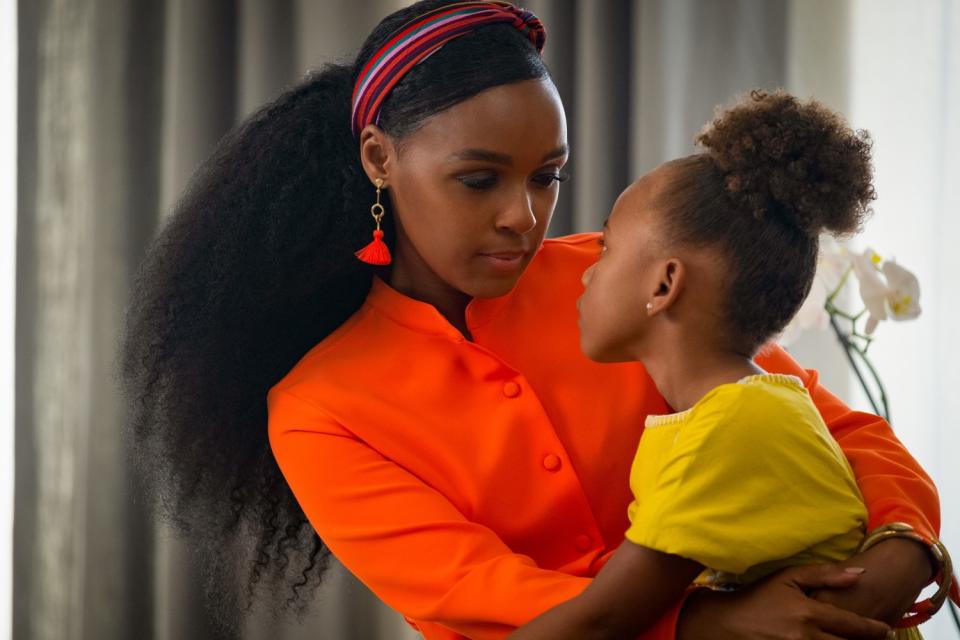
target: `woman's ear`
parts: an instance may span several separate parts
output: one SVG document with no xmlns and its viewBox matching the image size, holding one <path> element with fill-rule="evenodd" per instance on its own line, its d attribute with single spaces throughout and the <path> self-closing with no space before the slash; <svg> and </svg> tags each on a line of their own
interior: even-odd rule
<svg viewBox="0 0 960 640">
<path fill-rule="evenodd" d="M 389 136 L 374 124 L 367 124 L 360 133 L 360 157 L 363 169 L 372 183 L 378 178 L 384 180 L 384 187 L 389 181 L 389 173 L 396 160 L 396 148 Z"/>
<path fill-rule="evenodd" d="M 651 292 L 650 298 L 646 306 L 648 316 L 652 316 L 666 311 L 672 306 L 679 296 L 685 284 L 685 265 L 679 258 L 670 258 L 661 261 L 657 268 L 657 277 L 654 283 L 654 288 Z"/>
</svg>

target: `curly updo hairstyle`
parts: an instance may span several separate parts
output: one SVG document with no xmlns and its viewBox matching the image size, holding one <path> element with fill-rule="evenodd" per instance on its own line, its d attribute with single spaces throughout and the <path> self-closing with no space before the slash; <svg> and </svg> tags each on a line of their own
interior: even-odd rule
<svg viewBox="0 0 960 640">
<path fill-rule="evenodd" d="M 128 443 L 141 487 L 146 490 L 158 515 L 186 537 L 204 576 L 206 598 L 216 623 L 234 629 L 259 596 L 267 596 L 266 609 L 304 614 L 330 555 L 308 522 L 280 472 L 268 444 L 266 393 L 309 350 L 360 308 L 372 284 L 373 269 L 352 254 L 370 241 L 373 188 L 361 167 L 358 144 L 350 128 L 351 92 L 359 70 L 399 27 L 427 11 L 453 3 L 449 0 L 424 0 L 388 16 L 374 29 L 351 64 L 328 64 L 257 111 L 227 134 L 192 178 L 169 219 L 152 242 L 136 274 L 120 348 L 117 374 L 129 407 Z M 399 142 L 435 114 L 492 87 L 524 80 L 550 78 L 540 56 L 524 35 L 508 24 L 486 25 L 448 43 L 402 78 L 382 107 L 380 126 Z M 386 218 L 384 227 L 388 244 L 393 244 L 394 230 Z"/>
<path fill-rule="evenodd" d="M 871 211 L 869 204 L 876 196 L 872 182 L 871 139 L 865 130 L 852 131 L 841 116 L 815 100 L 802 101 L 783 91 L 766 92 L 755 90 L 728 109 L 720 111 L 695 139 L 706 151 L 666 163 L 674 170 L 662 195 L 666 236 L 672 241 L 694 245 L 720 245 L 730 270 L 725 312 L 730 344 L 738 352 L 751 357 L 766 341 L 782 330 L 797 312 L 810 290 L 816 270 L 821 232 L 841 236 L 857 232 Z"/>
</svg>

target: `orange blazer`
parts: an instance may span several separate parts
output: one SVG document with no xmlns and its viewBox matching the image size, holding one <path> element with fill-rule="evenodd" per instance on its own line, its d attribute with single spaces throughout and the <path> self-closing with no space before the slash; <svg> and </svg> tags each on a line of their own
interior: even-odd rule
<svg viewBox="0 0 960 640">
<path fill-rule="evenodd" d="M 597 258 L 596 233 L 546 240 L 515 288 L 502 298 L 471 300 L 465 316 L 474 341 L 468 341 L 429 304 L 411 299 L 376 278 L 365 304 L 333 333 L 311 349 L 268 393 L 269 439 L 277 462 L 310 523 L 336 557 L 390 607 L 398 611 L 428 639 L 499 638 L 548 609 L 580 593 L 623 539 L 628 526 L 629 470 L 647 415 L 671 412 L 640 363 L 596 364 L 580 353 L 575 302 L 582 291 L 579 275 Z M 800 375 L 852 465 L 869 510 L 871 528 L 889 521 L 906 521 L 930 539 L 939 535 L 939 501 L 933 482 L 879 417 L 850 409 L 819 385 L 815 371 L 803 370 L 782 348 L 772 347 L 756 360 L 767 371 Z M 673 640 L 680 601 L 643 638 Z"/>
</svg>

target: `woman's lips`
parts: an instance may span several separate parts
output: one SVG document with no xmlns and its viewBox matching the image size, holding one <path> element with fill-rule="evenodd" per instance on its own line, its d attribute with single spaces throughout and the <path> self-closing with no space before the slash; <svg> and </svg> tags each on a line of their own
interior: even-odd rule
<svg viewBox="0 0 960 640">
<path fill-rule="evenodd" d="M 516 270 L 523 262 L 526 252 L 520 251 L 511 251 L 509 252 L 501 252 L 479 253 L 480 257 L 491 267 L 498 270 L 507 272 Z"/>
</svg>

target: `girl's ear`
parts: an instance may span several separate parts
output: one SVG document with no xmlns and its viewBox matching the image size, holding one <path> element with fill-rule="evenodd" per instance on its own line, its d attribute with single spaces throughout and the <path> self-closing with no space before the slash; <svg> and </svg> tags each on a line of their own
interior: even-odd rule
<svg viewBox="0 0 960 640">
<path fill-rule="evenodd" d="M 646 306 L 648 316 L 653 316 L 668 310 L 678 298 L 685 285 L 685 266 L 679 258 L 670 258 L 661 261 L 657 268 L 657 277 L 654 282 L 654 288 L 651 292 L 650 298 Z"/>
<path fill-rule="evenodd" d="M 384 187 L 388 186 L 390 171 L 396 161 L 396 148 L 389 136 L 376 125 L 370 124 L 363 128 L 360 134 L 360 157 L 363 169 L 372 183 L 378 178 L 384 181 Z"/>
</svg>

